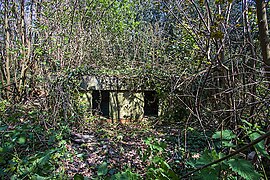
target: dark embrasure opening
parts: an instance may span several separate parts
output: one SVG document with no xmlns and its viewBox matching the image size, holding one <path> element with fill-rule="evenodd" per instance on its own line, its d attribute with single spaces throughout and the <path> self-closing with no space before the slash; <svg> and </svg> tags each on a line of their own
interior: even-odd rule
<svg viewBox="0 0 270 180">
<path fill-rule="evenodd" d="M 102 91 L 94 90 L 92 93 L 92 101 L 94 115 L 95 114 L 101 115 L 105 117 L 109 117 L 109 91 Z"/>
<path fill-rule="evenodd" d="M 158 116 L 158 99 L 156 91 L 145 91 L 144 94 L 144 116 Z"/>
</svg>

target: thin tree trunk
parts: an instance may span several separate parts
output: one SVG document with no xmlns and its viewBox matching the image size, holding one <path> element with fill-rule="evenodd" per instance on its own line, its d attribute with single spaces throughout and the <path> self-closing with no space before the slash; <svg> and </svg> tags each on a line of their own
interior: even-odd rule
<svg viewBox="0 0 270 180">
<path fill-rule="evenodd" d="M 248 17 L 248 5 L 247 0 L 243 0 L 243 23 L 245 27 L 244 28 L 244 33 L 245 39 L 248 44 L 248 49 L 251 53 L 251 57 L 253 58 L 248 59 L 247 65 L 248 65 L 247 71 L 248 75 L 248 83 L 253 84 L 252 86 L 251 84 L 250 91 L 251 94 L 250 99 L 250 104 L 254 104 L 250 106 L 250 115 L 249 115 L 252 119 L 252 124 L 255 124 L 253 116 L 256 108 L 256 102 L 255 104 L 256 98 L 255 100 L 256 92 L 256 84 L 253 83 L 256 82 L 256 76 L 254 70 L 255 68 L 256 70 L 256 63 L 255 58 L 256 60 L 256 53 L 253 44 L 253 40 L 251 36 L 251 30 L 250 23 Z"/>
<path fill-rule="evenodd" d="M 264 64 L 265 71 L 265 75 L 268 81 L 270 81 L 270 47 L 269 36 L 267 19 L 266 4 L 264 0 L 256 0 L 257 16 L 258 20 L 259 34 L 260 42 L 262 51 L 262 55 Z M 268 87 L 270 88 L 270 83 L 268 83 Z"/>
<path fill-rule="evenodd" d="M 21 0 L 21 5 L 20 3 L 21 8 L 21 12 L 20 16 L 21 20 L 21 37 L 22 41 L 23 49 L 21 49 L 21 53 L 23 54 L 23 61 L 21 63 L 21 70 L 19 84 L 18 90 L 19 88 L 19 94 L 17 95 L 21 96 L 25 79 L 25 73 L 27 69 L 27 65 L 26 62 L 28 57 L 27 56 L 26 50 L 23 48 L 29 48 L 27 44 L 26 30 L 25 25 L 26 27 L 24 17 L 25 16 L 24 9 L 25 8 L 24 4 L 24 0 Z"/>
<path fill-rule="evenodd" d="M 5 48 L 6 52 L 5 67 L 6 86 L 6 95 L 7 99 L 9 98 L 10 84 L 11 79 L 10 72 L 10 41 L 9 22 L 8 24 L 8 7 L 9 5 L 8 0 L 5 0 L 5 16 L 4 14 L 5 18 Z"/>
</svg>

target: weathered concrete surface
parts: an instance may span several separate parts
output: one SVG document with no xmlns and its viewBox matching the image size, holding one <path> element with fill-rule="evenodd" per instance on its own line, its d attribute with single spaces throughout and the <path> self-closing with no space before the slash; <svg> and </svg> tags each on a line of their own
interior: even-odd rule
<svg viewBox="0 0 270 180">
<path fill-rule="evenodd" d="M 109 92 L 109 97 L 108 106 L 103 114 L 107 114 L 106 118 L 109 118 L 115 120 L 121 119 L 132 120 L 139 120 L 143 118 L 145 114 L 144 109 L 145 111 L 145 101 L 148 102 L 148 100 L 145 100 L 145 92 L 155 92 L 150 90 L 143 86 L 142 79 L 134 77 L 125 78 L 121 78 L 113 76 L 83 76 L 81 84 L 82 91 L 86 94 L 81 96 L 81 101 L 84 105 L 88 106 L 89 110 L 94 114 L 93 106 L 96 106 L 96 102 L 92 99 L 97 97 L 97 91 L 101 92 Z M 103 101 L 102 101 L 101 105 L 107 104 Z M 98 107 L 99 110 L 103 108 Z M 146 109 L 149 110 L 149 107 Z M 160 111 L 157 113 L 160 114 Z"/>
<path fill-rule="evenodd" d="M 108 93 L 110 94 L 109 98 L 109 118 L 116 120 L 119 119 L 138 120 L 143 118 L 144 112 L 144 96 L 143 92 L 130 92 L 126 91 L 122 92 L 115 92 L 113 91 Z M 81 107 L 84 108 L 84 111 L 91 111 L 88 113 L 93 115 L 93 109 L 92 100 L 93 102 L 92 92 L 90 91 L 91 92 L 81 93 L 81 94 L 79 102 Z"/>
<path fill-rule="evenodd" d="M 111 92 L 110 95 L 110 102 L 109 107 L 110 105 L 110 110 L 111 114 L 110 114 L 112 119 L 127 119 L 136 120 L 141 119 L 143 118 L 144 110 L 144 97 L 143 93 L 122 92 L 121 92 Z"/>
</svg>

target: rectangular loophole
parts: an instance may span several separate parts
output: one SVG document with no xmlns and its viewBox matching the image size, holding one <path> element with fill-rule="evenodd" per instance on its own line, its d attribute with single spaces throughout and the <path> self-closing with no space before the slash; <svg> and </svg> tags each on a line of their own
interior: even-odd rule
<svg viewBox="0 0 270 180">
<path fill-rule="evenodd" d="M 156 116 L 157 118 L 158 114 L 158 100 L 157 93 L 154 91 L 145 91 L 144 94 L 144 116 Z"/>
<path fill-rule="evenodd" d="M 92 93 L 92 99 L 93 109 L 93 113 L 97 115 L 101 115 L 105 117 L 109 117 L 109 91 L 102 91 L 94 90 Z"/>
</svg>

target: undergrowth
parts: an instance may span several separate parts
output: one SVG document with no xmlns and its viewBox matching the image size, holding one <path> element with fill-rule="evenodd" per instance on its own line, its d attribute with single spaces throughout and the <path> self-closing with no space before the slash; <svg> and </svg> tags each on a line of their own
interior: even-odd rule
<svg viewBox="0 0 270 180">
<path fill-rule="evenodd" d="M 260 126 L 251 124 L 243 119 L 241 126 L 236 130 L 231 130 L 227 129 L 222 131 L 208 132 L 207 135 L 211 142 L 211 148 L 207 147 L 202 134 L 200 130 L 192 129 L 188 129 L 188 140 L 183 137 L 182 133 L 169 136 L 171 128 L 166 132 L 162 132 L 162 136 L 155 136 L 148 133 L 153 127 L 147 126 L 141 126 L 137 130 L 126 128 L 126 132 L 120 132 L 124 129 L 117 130 L 115 124 L 110 130 L 92 123 L 87 124 L 99 128 L 95 131 L 100 135 L 99 140 L 100 145 L 107 140 L 120 149 L 119 153 L 125 153 L 124 149 L 120 146 L 127 137 L 136 138 L 137 136 L 144 139 L 141 148 L 137 149 L 137 153 L 144 168 L 144 172 L 140 172 L 131 165 L 123 166 L 119 169 L 113 166 L 108 159 L 99 164 L 95 164 L 93 168 L 96 172 L 93 176 L 88 177 L 78 171 L 72 178 L 68 176 L 64 165 L 64 161 L 74 162 L 74 155 L 66 148 L 70 143 L 70 133 L 75 123 L 70 127 L 69 123 L 64 123 L 60 119 L 57 126 L 51 126 L 48 120 L 39 120 L 41 112 L 40 110 L 21 105 L 12 105 L 2 101 L 0 108 L 1 117 L 0 126 L 0 133 L 1 137 L 0 146 L 0 175 L 1 179 L 67 179 L 71 178 L 79 180 L 84 179 L 184 179 L 192 178 L 193 179 L 237 179 L 241 178 L 249 180 L 266 179 L 269 177 L 268 170 L 269 155 L 265 148 L 264 142 L 262 141 L 240 152 L 234 156 L 227 158 L 220 162 L 208 165 L 226 156 L 261 136 L 264 132 Z M 77 147 L 83 147 L 88 145 L 82 144 Z M 76 152 L 78 157 L 81 152 Z M 188 174 L 193 171 L 194 173 Z"/>
<path fill-rule="evenodd" d="M 0 134 L 1 138 L 0 145 L 0 166 L 2 167 L 0 170 L 0 175 L 1 179 L 63 179 L 67 178 L 64 173 L 64 169 L 61 169 L 61 159 L 66 158 L 66 150 L 65 146 L 66 142 L 63 137 L 68 131 L 67 127 L 63 125 L 58 127 L 49 127 L 44 125 L 38 118 L 40 112 L 36 109 L 29 109 L 28 107 L 21 105 L 11 105 L 7 103 L 1 103 L 1 109 Z"/>
</svg>

